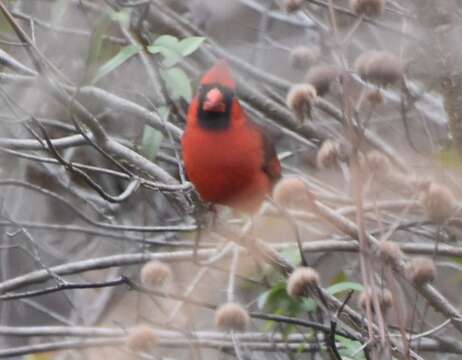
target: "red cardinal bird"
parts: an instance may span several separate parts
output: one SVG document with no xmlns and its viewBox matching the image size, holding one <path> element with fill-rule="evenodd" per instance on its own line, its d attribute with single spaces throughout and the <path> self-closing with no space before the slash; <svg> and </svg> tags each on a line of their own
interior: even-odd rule
<svg viewBox="0 0 462 360">
<path fill-rule="evenodd" d="M 208 71 L 203 77 L 197 94 L 192 101 L 189 108 L 187 118 L 187 125 L 182 139 L 183 157 L 187 175 L 196 188 L 203 200 L 218 204 L 229 206 L 237 210 L 252 213 L 257 211 L 265 197 L 271 191 L 273 184 L 281 177 L 281 168 L 273 145 L 265 132 L 248 118 L 241 106 L 235 94 L 236 84 L 226 63 L 220 61 Z"/>
</svg>

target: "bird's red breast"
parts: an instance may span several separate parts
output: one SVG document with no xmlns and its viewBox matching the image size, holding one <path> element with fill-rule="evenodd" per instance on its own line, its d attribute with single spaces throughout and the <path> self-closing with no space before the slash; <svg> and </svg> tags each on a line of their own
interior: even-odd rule
<svg viewBox="0 0 462 360">
<path fill-rule="evenodd" d="M 273 184 L 280 176 L 280 164 L 273 146 L 265 133 L 255 124 L 249 120 L 240 105 L 235 93 L 235 84 L 228 66 L 224 62 L 220 62 L 210 69 L 202 78 L 200 87 L 189 108 L 187 118 L 187 125 L 182 140 L 183 157 L 187 176 L 197 189 L 203 200 L 218 204 L 226 205 L 245 212 L 255 212 L 260 206 L 265 197 L 271 190 Z"/>
</svg>

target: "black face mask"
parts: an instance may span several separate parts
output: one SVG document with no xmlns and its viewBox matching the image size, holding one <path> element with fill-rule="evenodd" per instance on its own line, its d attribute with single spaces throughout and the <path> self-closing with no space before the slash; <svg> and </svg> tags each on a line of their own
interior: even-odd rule
<svg viewBox="0 0 462 360">
<path fill-rule="evenodd" d="M 231 120 L 231 115 L 232 101 L 234 96 L 234 92 L 228 88 L 223 86 L 219 84 L 209 84 L 203 85 L 199 88 L 199 103 L 198 114 L 199 125 L 203 128 L 210 130 L 223 130 L 229 128 Z M 203 109 L 203 105 L 206 98 L 207 93 L 214 88 L 219 89 L 223 95 L 225 103 L 225 112 L 205 111 Z"/>
</svg>

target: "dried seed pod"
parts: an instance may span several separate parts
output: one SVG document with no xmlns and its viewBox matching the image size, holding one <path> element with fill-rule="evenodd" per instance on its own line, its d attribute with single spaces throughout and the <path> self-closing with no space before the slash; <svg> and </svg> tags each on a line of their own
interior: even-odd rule
<svg viewBox="0 0 462 360">
<path fill-rule="evenodd" d="M 426 190 L 424 190 L 423 205 L 427 218 L 432 221 L 436 222 L 441 223 L 449 219 L 454 213 L 456 211 L 457 205 L 455 198 L 450 190 L 436 183 L 432 182 L 428 186 Z"/>
<path fill-rule="evenodd" d="M 316 167 L 317 165 L 316 160 L 317 154 L 319 150 L 317 147 L 313 146 L 312 147 L 308 147 L 299 153 L 299 158 L 302 164 L 311 168 Z"/>
<path fill-rule="evenodd" d="M 381 52 L 380 55 L 375 56 L 368 65 L 368 79 L 369 81 L 378 85 L 385 86 L 396 84 L 402 80 L 404 72 L 403 66 L 401 62 L 394 54 L 387 52 Z"/>
<path fill-rule="evenodd" d="M 372 90 L 367 92 L 366 97 L 368 101 L 370 104 L 375 106 L 380 105 L 384 103 L 384 98 L 381 91 L 377 89 L 378 90 Z"/>
<path fill-rule="evenodd" d="M 376 56 L 380 54 L 380 52 L 375 50 L 369 50 L 360 54 L 356 59 L 354 63 L 354 68 L 355 70 L 362 79 L 367 79 L 368 70 L 368 66 L 371 60 Z"/>
<path fill-rule="evenodd" d="M 384 174 L 383 179 L 386 183 L 388 188 L 394 189 L 394 191 L 398 192 L 406 196 L 409 195 L 415 196 L 414 195 L 419 192 L 422 191 L 420 187 L 424 180 L 416 181 L 414 179 L 414 175 L 405 174 L 392 168 L 388 173 Z"/>
<path fill-rule="evenodd" d="M 387 289 L 377 289 L 377 294 L 381 311 L 384 313 L 393 305 L 393 297 L 391 292 Z M 375 313 L 372 298 L 372 291 L 369 289 L 365 289 L 360 295 L 358 299 L 358 303 L 359 307 L 366 311 L 368 302 L 373 313 Z"/>
<path fill-rule="evenodd" d="M 361 78 L 365 80 L 380 86 L 387 86 L 397 84 L 403 79 L 404 69 L 400 60 L 392 53 L 384 51 L 376 52 L 378 51 L 367 51 L 358 57 L 355 62 L 355 68 Z"/>
<path fill-rule="evenodd" d="M 220 306 L 216 311 L 215 316 L 215 323 L 218 328 L 224 330 L 229 330 L 238 331 L 242 332 L 246 330 L 250 322 L 250 318 L 246 309 L 244 309 L 241 305 L 234 303 L 230 302 Z"/>
<path fill-rule="evenodd" d="M 289 13 L 295 12 L 301 9 L 301 8 L 303 4 L 304 0 L 285 0 L 283 3 L 283 10 L 284 10 Z"/>
<path fill-rule="evenodd" d="M 375 174 L 382 175 L 386 175 L 392 171 L 392 167 L 389 160 L 386 156 L 381 153 L 377 151 L 370 151 L 366 156 L 366 165 L 371 172 Z"/>
<path fill-rule="evenodd" d="M 385 6 L 386 0 L 350 0 L 350 6 L 353 11 L 356 15 L 364 15 L 370 17 L 376 17 L 380 16 L 383 12 Z"/>
<path fill-rule="evenodd" d="M 319 60 L 321 53 L 320 49 L 317 47 L 311 47 L 300 46 L 293 48 L 290 54 L 290 58 L 291 66 L 297 69 L 305 69 L 317 62 Z"/>
<path fill-rule="evenodd" d="M 138 325 L 133 328 L 129 330 L 129 333 L 126 339 L 126 344 L 132 351 L 148 353 L 153 351 L 158 342 L 158 337 L 155 331 L 150 326 L 144 325 Z"/>
<path fill-rule="evenodd" d="M 419 286 L 432 281 L 435 279 L 436 270 L 435 265 L 432 259 L 425 257 L 416 257 L 411 260 L 406 271 L 406 276 L 414 285 Z"/>
<path fill-rule="evenodd" d="M 312 85 L 308 84 L 297 84 L 292 86 L 287 95 L 286 101 L 287 105 L 291 110 L 299 121 L 302 123 L 306 115 L 310 116 L 313 103 L 317 95 L 316 90 Z"/>
<path fill-rule="evenodd" d="M 318 151 L 316 159 L 316 163 L 318 168 L 323 169 L 335 167 L 339 165 L 339 146 L 335 141 L 329 140 L 324 141 Z"/>
<path fill-rule="evenodd" d="M 307 73 L 305 77 L 305 81 L 312 85 L 316 90 L 317 96 L 322 96 L 326 95 L 329 91 L 332 83 L 337 80 L 339 74 L 338 70 L 334 66 L 326 65 L 318 65 L 310 68 Z"/>
<path fill-rule="evenodd" d="M 380 306 L 383 312 L 386 312 L 393 304 L 393 296 L 390 290 L 386 289 L 384 289 L 379 292 L 379 298 Z"/>
<path fill-rule="evenodd" d="M 403 254 L 399 246 L 395 243 L 391 241 L 380 241 L 378 246 L 380 255 L 383 260 L 388 263 L 396 263 L 403 255 Z"/>
<path fill-rule="evenodd" d="M 140 274 L 141 283 L 146 287 L 152 289 L 158 288 L 165 284 L 167 280 L 171 278 L 172 274 L 169 265 L 159 261 L 154 260 L 147 263 L 142 267 Z"/>
<path fill-rule="evenodd" d="M 426 177 L 419 174 L 411 174 L 407 176 L 407 180 L 408 186 L 414 190 L 415 191 L 419 191 L 424 192 L 428 190 L 430 185 L 433 182 L 428 178 L 426 178 Z"/>
<path fill-rule="evenodd" d="M 308 192 L 305 183 L 301 178 L 293 176 L 289 176 L 287 177 L 283 177 L 276 185 L 273 191 L 273 198 L 276 203 L 281 206 L 285 207 L 295 203 Z"/>
<path fill-rule="evenodd" d="M 318 272 L 314 269 L 310 267 L 299 267 L 290 274 L 287 284 L 287 292 L 291 297 L 296 298 L 304 296 L 314 287 L 319 286 L 320 282 L 320 278 Z"/>
<path fill-rule="evenodd" d="M 364 290 L 366 291 L 362 291 L 358 299 L 358 306 L 364 310 L 365 312 L 367 309 L 368 304 L 373 312 L 373 306 L 370 291 Z"/>
</svg>

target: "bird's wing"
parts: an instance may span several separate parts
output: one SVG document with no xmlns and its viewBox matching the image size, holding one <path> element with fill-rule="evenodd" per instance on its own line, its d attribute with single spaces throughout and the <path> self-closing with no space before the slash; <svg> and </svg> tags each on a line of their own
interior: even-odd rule
<svg viewBox="0 0 462 360">
<path fill-rule="evenodd" d="M 267 174 L 272 184 L 274 184 L 280 179 L 281 175 L 281 166 L 275 149 L 274 142 L 274 131 L 272 131 L 268 128 L 260 124 L 258 124 L 253 121 L 248 121 L 257 131 L 260 135 L 263 147 L 263 159 L 262 168 L 263 172 Z"/>
</svg>

